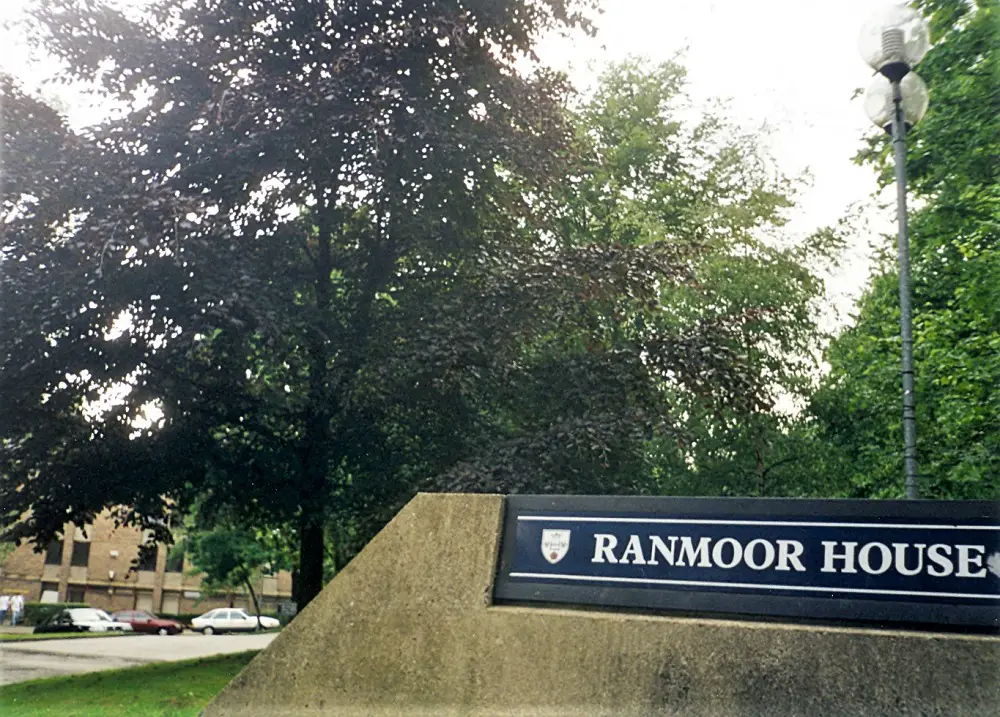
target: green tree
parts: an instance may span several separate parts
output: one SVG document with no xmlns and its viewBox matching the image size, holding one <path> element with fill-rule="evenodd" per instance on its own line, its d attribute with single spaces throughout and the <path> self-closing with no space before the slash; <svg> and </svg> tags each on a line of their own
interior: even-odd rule
<svg viewBox="0 0 1000 717">
<path fill-rule="evenodd" d="M 730 404 L 708 403 L 668 379 L 663 390 L 674 414 L 684 416 L 675 433 L 652 441 L 650 456 L 656 489 L 666 492 L 770 495 L 811 490 L 778 480 L 776 472 L 802 463 L 809 452 L 783 448 L 791 420 L 777 408 L 780 402 L 802 404 L 813 387 L 820 336 L 816 321 L 824 286 L 818 271 L 838 252 L 842 232 L 827 229 L 796 243 L 784 235 L 785 213 L 793 204 L 796 183 L 777 172 L 757 135 L 737 130 L 721 116 L 725 108 L 694 112 L 684 90 L 685 70 L 678 64 L 631 60 L 610 67 L 602 76 L 595 92 L 574 114 L 575 133 L 582 161 L 568 177 L 559 218 L 565 234 L 581 244 L 669 245 L 684 253 L 694 280 L 665 285 L 660 296 L 664 311 L 653 320 L 670 331 L 687 331 L 700 326 L 726 327 L 725 349 L 739 360 L 749 389 Z"/>
<path fill-rule="evenodd" d="M 253 531 L 243 528 L 218 526 L 208 531 L 189 533 L 178 546 L 183 549 L 197 572 L 203 574 L 202 584 L 206 590 L 232 592 L 236 589 L 246 589 L 252 600 L 259 625 L 260 603 L 254 584 L 263 574 L 291 568 L 288 552 L 284 550 L 282 536 L 275 530 L 273 535 L 265 531 Z"/>
<path fill-rule="evenodd" d="M 931 101 L 927 115 L 909 134 L 907 168 L 913 201 L 910 219 L 911 262 L 914 285 L 914 322 L 918 456 L 922 496 L 944 498 L 995 498 L 1000 496 L 1000 174 L 1000 12 L 996 1 L 935 0 L 917 3 L 930 23 L 933 46 L 917 70 L 930 87 Z M 837 338 L 826 353 L 831 369 L 815 399 L 813 409 L 824 425 L 824 435 L 846 455 L 856 496 L 902 497 L 902 430 L 899 367 L 900 346 L 897 276 L 888 245 L 885 260 L 859 303 L 856 323 Z M 886 136 L 873 134 L 857 158 L 879 170 L 884 184 L 893 181 L 891 151 Z"/>
</svg>

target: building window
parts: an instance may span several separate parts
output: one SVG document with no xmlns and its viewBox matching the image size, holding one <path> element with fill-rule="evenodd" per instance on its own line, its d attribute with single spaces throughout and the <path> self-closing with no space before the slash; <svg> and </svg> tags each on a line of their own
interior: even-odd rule
<svg viewBox="0 0 1000 717">
<path fill-rule="evenodd" d="M 166 561 L 166 572 L 177 573 L 183 572 L 185 552 L 182 546 L 176 546 L 171 550 L 169 551 Z"/>
<path fill-rule="evenodd" d="M 58 583 L 50 582 L 42 582 L 41 586 L 40 601 L 43 603 L 52 603 L 59 602 L 59 588 Z"/>
<path fill-rule="evenodd" d="M 137 566 L 137 570 L 142 571 L 155 571 L 159 549 L 159 545 L 155 545 L 150 549 L 140 549 L 139 557 Z"/>
<path fill-rule="evenodd" d="M 74 541 L 71 562 L 71 566 L 82 567 L 86 567 L 89 562 L 90 546 L 92 545 L 88 542 Z"/>
<path fill-rule="evenodd" d="M 48 544 L 45 555 L 45 565 L 61 565 L 63 554 L 63 543 L 61 539 L 54 539 Z"/>
<path fill-rule="evenodd" d="M 67 596 L 67 602 L 72 603 L 85 603 L 85 586 L 71 586 L 68 587 Z"/>
</svg>

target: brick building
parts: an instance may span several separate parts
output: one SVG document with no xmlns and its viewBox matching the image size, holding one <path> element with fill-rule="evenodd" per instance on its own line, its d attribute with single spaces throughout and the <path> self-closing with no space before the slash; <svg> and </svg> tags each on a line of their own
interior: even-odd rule
<svg viewBox="0 0 1000 717">
<path fill-rule="evenodd" d="M 23 594 L 27 601 L 58 602 L 79 602 L 110 611 L 126 609 L 142 609 L 165 615 L 201 612 L 233 604 L 237 607 L 252 607 L 252 602 L 244 590 L 227 596 L 202 593 L 200 576 L 189 574 L 192 568 L 182 556 L 171 556 L 166 545 L 158 545 L 155 553 L 132 570 L 143 536 L 138 529 L 126 527 L 116 527 L 109 514 L 101 514 L 85 531 L 69 523 L 61 540 L 53 541 L 43 553 L 34 552 L 34 545 L 21 545 L 0 565 L 0 594 Z M 291 599 L 291 575 L 286 571 L 262 577 L 254 587 L 264 612 L 276 612 L 278 601 Z"/>
</svg>

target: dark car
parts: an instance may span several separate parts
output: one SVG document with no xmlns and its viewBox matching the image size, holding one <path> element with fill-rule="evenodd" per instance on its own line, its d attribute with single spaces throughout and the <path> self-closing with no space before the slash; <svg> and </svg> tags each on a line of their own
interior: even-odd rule
<svg viewBox="0 0 1000 717">
<path fill-rule="evenodd" d="M 132 632 L 132 628 L 128 623 L 114 621 L 105 611 L 92 608 L 72 608 L 62 610 L 34 628 L 34 633 L 81 632 Z"/>
<path fill-rule="evenodd" d="M 114 613 L 111 617 L 116 621 L 129 624 L 136 633 L 145 633 L 165 635 L 175 635 L 181 633 L 185 627 L 177 621 L 158 617 L 146 611 L 138 610 L 127 610 Z"/>
</svg>

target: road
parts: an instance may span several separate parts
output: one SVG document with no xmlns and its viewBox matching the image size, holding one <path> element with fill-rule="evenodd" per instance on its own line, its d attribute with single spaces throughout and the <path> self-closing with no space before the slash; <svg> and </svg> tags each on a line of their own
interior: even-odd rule
<svg viewBox="0 0 1000 717">
<path fill-rule="evenodd" d="M 117 638 L 72 639 L 0 643 L 0 684 L 78 673 L 128 667 L 156 662 L 179 660 L 265 648 L 276 637 L 276 633 L 208 636 L 191 633 L 175 636 L 142 635 Z"/>
</svg>

